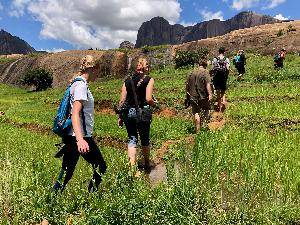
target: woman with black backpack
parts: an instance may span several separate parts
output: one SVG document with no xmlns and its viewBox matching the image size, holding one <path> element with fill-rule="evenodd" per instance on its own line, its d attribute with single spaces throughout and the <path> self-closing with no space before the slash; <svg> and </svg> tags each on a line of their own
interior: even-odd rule
<svg viewBox="0 0 300 225">
<path fill-rule="evenodd" d="M 121 127 L 125 124 L 128 135 L 128 157 L 130 165 L 133 166 L 136 164 L 136 160 L 138 137 L 140 138 L 142 151 L 144 159 L 144 168 L 149 170 L 150 166 L 150 125 L 152 120 L 152 116 L 150 106 L 154 106 L 155 102 L 152 97 L 153 90 L 154 84 L 154 79 L 148 75 L 149 71 L 149 65 L 145 58 L 139 58 L 137 64 L 135 72 L 132 76 L 126 79 L 123 84 L 119 103 L 119 107 L 122 108 L 122 112 L 119 114 L 118 125 Z"/>
</svg>

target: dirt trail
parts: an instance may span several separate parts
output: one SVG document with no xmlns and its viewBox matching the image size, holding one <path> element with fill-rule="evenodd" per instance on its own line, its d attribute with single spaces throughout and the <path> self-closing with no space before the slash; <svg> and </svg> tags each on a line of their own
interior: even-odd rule
<svg viewBox="0 0 300 225">
<path fill-rule="evenodd" d="M 215 130 L 222 129 L 224 127 L 225 123 L 224 114 L 221 112 L 213 112 L 211 115 L 211 119 L 209 123 L 208 124 L 208 128 L 211 130 Z"/>
</svg>

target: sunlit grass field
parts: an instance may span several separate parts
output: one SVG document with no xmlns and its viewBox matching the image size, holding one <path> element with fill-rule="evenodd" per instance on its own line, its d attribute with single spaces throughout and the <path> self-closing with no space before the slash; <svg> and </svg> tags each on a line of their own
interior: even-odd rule
<svg viewBox="0 0 300 225">
<path fill-rule="evenodd" d="M 224 129 L 213 131 L 204 129 L 196 136 L 193 131 L 193 125 L 190 114 L 184 108 L 183 103 L 185 95 L 185 80 L 191 69 L 174 70 L 171 66 L 161 70 L 152 71 L 151 75 L 155 80 L 155 96 L 163 108 L 167 108 L 178 115 L 170 117 L 155 114 L 151 128 L 152 158 L 156 159 L 158 149 L 167 141 L 177 141 L 163 157 L 167 170 L 167 180 L 157 185 L 150 184 L 146 176 L 132 179 L 128 174 L 126 150 L 126 130 L 117 127 L 117 116 L 110 112 L 98 110 L 95 115 L 95 133 L 98 137 L 118 141 L 121 145 L 114 145 L 108 141 L 99 143 L 101 150 L 108 165 L 108 169 L 97 193 L 89 194 L 86 189 L 93 169 L 83 160 L 79 160 L 74 176 L 63 193 L 55 196 L 50 190 L 60 169 L 61 160 L 52 157 L 56 149 L 54 144 L 59 142 L 59 138 L 49 132 L 59 101 L 65 89 L 51 89 L 44 92 L 31 92 L 6 85 L 0 84 L 0 111 L 5 113 L 0 119 L 0 224 L 38 224 L 45 218 L 52 224 L 287 224 L 300 224 L 300 218 L 300 94 L 300 57 L 288 54 L 284 69 L 280 71 L 273 70 L 272 56 L 263 56 L 249 55 L 244 80 L 237 82 L 235 69 L 233 67 L 228 84 L 227 99 L 229 104 L 225 114 L 226 123 Z M 89 85 L 98 105 L 102 102 L 117 103 L 123 79 L 102 80 Z M 194 142 L 188 138 L 195 138 Z"/>
</svg>

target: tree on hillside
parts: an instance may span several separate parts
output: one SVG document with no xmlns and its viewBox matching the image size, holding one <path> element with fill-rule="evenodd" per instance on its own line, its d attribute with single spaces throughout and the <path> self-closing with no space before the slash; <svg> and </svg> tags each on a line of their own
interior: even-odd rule
<svg viewBox="0 0 300 225">
<path fill-rule="evenodd" d="M 27 72 L 22 76 L 21 81 L 22 84 L 31 86 L 31 85 L 35 86 L 37 92 L 38 91 L 42 91 L 47 89 L 48 88 L 52 87 L 53 75 L 51 72 L 43 68 L 36 68 L 38 69 L 31 70 Z"/>
</svg>

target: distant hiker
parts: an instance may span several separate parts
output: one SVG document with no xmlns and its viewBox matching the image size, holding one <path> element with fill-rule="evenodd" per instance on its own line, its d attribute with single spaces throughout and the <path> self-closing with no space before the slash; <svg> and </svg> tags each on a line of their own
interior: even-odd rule
<svg viewBox="0 0 300 225">
<path fill-rule="evenodd" d="M 207 121 L 209 116 L 210 105 L 212 98 L 211 79 L 208 71 L 206 70 L 207 66 L 207 62 L 204 60 L 199 60 L 199 65 L 189 76 L 186 82 L 186 94 L 185 107 L 188 108 L 190 104 L 192 107 L 192 112 L 194 116 L 194 121 L 197 133 L 201 129 L 201 125 L 203 121 L 203 119 Z"/>
<path fill-rule="evenodd" d="M 107 167 L 100 151 L 92 137 L 94 125 L 94 101 L 93 96 L 88 86 L 88 81 L 94 81 L 96 78 L 96 70 L 95 72 L 96 65 L 93 56 L 88 55 L 83 57 L 81 61 L 79 74 L 73 81 L 70 88 L 70 113 L 72 125 L 67 133 L 62 138 L 63 142 L 65 145 L 65 150 L 63 156 L 62 167 L 57 180 L 53 187 L 53 191 L 63 190 L 72 176 L 80 155 L 89 163 L 92 164 L 93 170 L 93 175 L 88 188 L 89 192 L 96 191 L 102 179 L 100 175 L 105 172 Z"/>
<path fill-rule="evenodd" d="M 230 63 L 229 59 L 225 57 L 225 49 L 226 48 L 222 47 L 219 50 L 219 56 L 215 57 L 214 58 L 212 62 L 212 72 L 211 70 L 212 76 L 214 89 L 216 90 L 217 100 L 217 111 L 222 111 L 223 108 L 222 105 L 225 104 L 226 99 L 225 98 L 225 92 L 227 88 L 227 81 L 229 73 L 229 67 Z"/>
<path fill-rule="evenodd" d="M 234 57 L 233 62 L 233 63 L 239 74 L 237 78 L 239 81 L 245 73 L 246 58 L 243 50 L 239 50 L 237 55 Z"/>
<path fill-rule="evenodd" d="M 137 64 L 134 74 L 130 77 L 125 80 L 122 87 L 120 99 L 119 103 L 119 107 L 122 109 L 119 113 L 118 125 L 122 127 L 124 122 L 127 130 L 128 136 L 128 156 L 129 162 L 132 167 L 135 166 L 136 162 L 137 146 L 138 140 L 140 137 L 142 151 L 144 159 L 144 165 L 145 169 L 150 169 L 150 126 L 152 119 L 152 114 L 149 106 L 154 106 L 155 102 L 152 97 L 153 90 L 154 84 L 154 79 L 148 75 L 149 71 L 149 66 L 145 58 L 139 58 Z"/>
<path fill-rule="evenodd" d="M 282 69 L 284 65 L 283 66 L 284 59 L 285 61 L 286 50 L 287 49 L 283 48 L 279 51 L 281 52 L 276 53 L 274 57 L 274 68 L 277 69 Z"/>
</svg>

